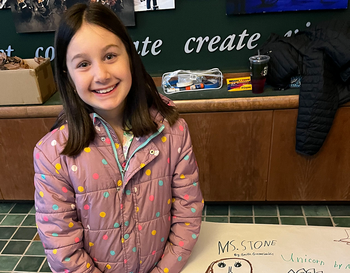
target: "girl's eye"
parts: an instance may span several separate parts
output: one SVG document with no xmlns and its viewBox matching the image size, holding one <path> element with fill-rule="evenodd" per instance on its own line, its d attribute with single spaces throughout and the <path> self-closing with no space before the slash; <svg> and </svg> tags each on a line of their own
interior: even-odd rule
<svg viewBox="0 0 350 273">
<path fill-rule="evenodd" d="M 107 59 L 105 60 L 110 60 L 114 58 L 115 56 L 116 58 L 116 54 L 109 53 L 111 54 L 107 54 L 105 58 Z"/>
<path fill-rule="evenodd" d="M 87 62 L 83 62 L 79 63 L 77 67 L 80 68 L 85 68 L 89 65 L 88 64 Z"/>
</svg>

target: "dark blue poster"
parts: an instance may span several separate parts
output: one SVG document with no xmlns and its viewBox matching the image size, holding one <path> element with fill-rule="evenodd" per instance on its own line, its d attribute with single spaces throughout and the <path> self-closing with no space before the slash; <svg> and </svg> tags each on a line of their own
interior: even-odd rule
<svg viewBox="0 0 350 273">
<path fill-rule="evenodd" d="M 348 5 L 348 0 L 226 0 L 226 15 L 235 14 L 247 14 L 256 13 L 279 12 L 291 11 L 314 10 L 319 10 L 342 9 L 347 9 Z"/>
</svg>

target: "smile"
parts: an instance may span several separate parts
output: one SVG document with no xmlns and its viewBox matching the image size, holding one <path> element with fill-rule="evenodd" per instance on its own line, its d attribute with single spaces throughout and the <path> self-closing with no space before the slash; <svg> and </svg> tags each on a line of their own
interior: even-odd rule
<svg viewBox="0 0 350 273">
<path fill-rule="evenodd" d="M 109 93 L 115 89 L 118 84 L 117 84 L 113 86 L 105 89 L 95 90 L 92 91 L 98 94 L 105 94 Z"/>
</svg>

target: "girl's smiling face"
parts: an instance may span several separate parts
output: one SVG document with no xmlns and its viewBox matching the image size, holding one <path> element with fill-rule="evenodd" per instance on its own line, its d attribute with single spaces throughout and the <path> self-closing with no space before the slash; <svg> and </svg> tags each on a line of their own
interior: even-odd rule
<svg viewBox="0 0 350 273">
<path fill-rule="evenodd" d="M 81 27 L 72 38 L 67 48 L 66 63 L 69 75 L 73 82 L 76 90 L 79 96 L 84 102 L 92 107 L 96 113 L 106 119 L 117 118 L 121 118 L 123 111 L 125 99 L 129 92 L 132 84 L 129 56 L 122 41 L 113 33 L 99 26 L 83 22 Z"/>
</svg>

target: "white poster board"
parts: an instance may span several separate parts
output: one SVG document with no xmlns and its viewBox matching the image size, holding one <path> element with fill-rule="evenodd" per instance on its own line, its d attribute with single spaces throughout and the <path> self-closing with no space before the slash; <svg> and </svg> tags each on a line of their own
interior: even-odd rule
<svg viewBox="0 0 350 273">
<path fill-rule="evenodd" d="M 200 235 L 189 260 L 182 272 L 187 273 L 203 273 L 207 272 L 218 273 L 301 273 L 341 273 L 350 272 L 350 228 L 328 227 L 300 226 L 241 224 L 233 224 L 202 222 Z"/>
</svg>

